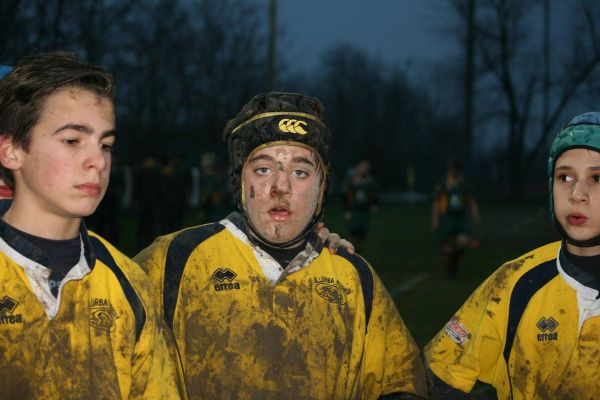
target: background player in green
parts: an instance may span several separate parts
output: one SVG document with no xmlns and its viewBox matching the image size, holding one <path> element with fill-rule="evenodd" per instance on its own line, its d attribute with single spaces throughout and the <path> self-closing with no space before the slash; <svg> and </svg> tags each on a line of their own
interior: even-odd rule
<svg viewBox="0 0 600 400">
<path fill-rule="evenodd" d="M 479 209 L 476 201 L 465 181 L 461 163 L 457 161 L 452 161 L 449 166 L 443 182 L 436 187 L 432 209 L 432 228 L 437 231 L 442 242 L 442 250 L 444 257 L 444 264 L 450 277 L 456 278 L 458 271 L 458 266 L 470 244 L 471 222 L 478 225 L 480 221 Z"/>
<path fill-rule="evenodd" d="M 112 76 L 101 68 L 84 63 L 70 53 L 52 52 L 22 59 L 0 83 L 0 174 L 14 189 L 13 200 L 0 202 L 0 397 L 8 399 L 146 399 L 179 398 L 173 361 L 169 358 L 155 309 L 151 301 L 147 276 L 136 264 L 103 239 L 87 230 L 82 219 L 94 212 L 106 191 L 111 167 L 111 151 L 115 142 L 114 84 Z"/>
<path fill-rule="evenodd" d="M 253 97 L 225 127 L 224 136 L 229 149 L 232 190 L 239 210 L 219 222 L 190 228 L 159 238 L 135 258 L 148 270 L 167 323 L 172 328 L 180 356 L 189 396 L 195 399 L 417 399 L 426 394 L 418 350 L 383 284 L 366 260 L 342 250 L 332 255 L 313 231 L 323 212 L 323 200 L 328 181 L 330 132 L 323 120 L 322 105 L 317 99 L 299 94 L 273 92 Z"/>
<path fill-rule="evenodd" d="M 477 380 L 491 384 L 496 388 L 498 399 L 526 400 L 545 399 L 595 399 L 600 391 L 600 298 L 600 112 L 578 115 L 558 135 L 551 146 L 548 164 L 551 215 L 563 240 L 543 246 L 503 265 L 478 288 L 427 347 L 425 353 L 435 399 L 465 399 Z"/>
<path fill-rule="evenodd" d="M 379 196 L 379 189 L 374 180 L 370 172 L 371 167 L 369 159 L 361 158 L 356 164 L 344 185 L 344 202 L 345 212 L 344 216 L 348 223 L 349 239 L 353 244 L 357 252 L 362 253 L 370 224 L 371 214 L 378 210 Z"/>
</svg>

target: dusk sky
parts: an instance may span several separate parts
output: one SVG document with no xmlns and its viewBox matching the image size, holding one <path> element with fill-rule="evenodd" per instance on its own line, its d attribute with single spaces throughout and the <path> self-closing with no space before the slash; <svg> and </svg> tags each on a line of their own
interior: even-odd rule
<svg viewBox="0 0 600 400">
<path fill-rule="evenodd" d="M 294 52 L 294 57 L 285 57 L 289 60 L 296 60 L 301 69 L 312 68 L 317 64 L 322 51 L 339 42 L 354 44 L 387 64 L 405 67 L 409 65 L 419 68 L 431 61 L 439 60 L 452 52 L 456 45 L 453 37 L 446 41 L 442 37 L 441 31 L 446 19 L 451 14 L 445 1 L 439 0 L 307 0 L 299 1 L 278 0 L 278 25 L 284 36 L 278 46 L 279 52 L 288 49 Z M 267 7 L 269 0 L 259 0 Z"/>
</svg>

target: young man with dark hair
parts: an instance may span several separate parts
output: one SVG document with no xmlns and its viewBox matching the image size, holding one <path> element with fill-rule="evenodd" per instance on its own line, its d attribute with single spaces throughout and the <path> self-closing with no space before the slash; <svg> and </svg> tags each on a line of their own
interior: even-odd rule
<svg viewBox="0 0 600 400">
<path fill-rule="evenodd" d="M 331 133 L 323 120 L 322 106 L 318 99 L 299 94 L 272 92 L 254 97 L 226 126 L 224 136 L 229 148 L 232 189 L 239 211 L 216 223 L 190 228 L 159 238 L 135 258 L 149 273 L 166 321 L 173 331 L 181 359 L 189 396 L 193 398 L 220 399 L 417 399 L 425 394 L 424 376 L 418 350 L 383 284 L 366 260 L 343 249 L 331 255 L 314 231 L 323 211 L 323 200 L 328 182 Z"/>
<path fill-rule="evenodd" d="M 0 82 L 0 169 L 2 176 L 14 189 L 14 200 L 0 203 L 0 391 L 2 398 L 87 399 L 144 399 L 179 398 L 173 362 L 168 354 L 159 319 L 151 302 L 147 277 L 137 265 L 104 240 L 86 229 L 83 218 L 94 212 L 107 188 L 111 164 L 111 151 L 115 142 L 114 83 L 112 76 L 101 68 L 87 64 L 69 53 L 53 52 L 22 59 Z"/>
</svg>

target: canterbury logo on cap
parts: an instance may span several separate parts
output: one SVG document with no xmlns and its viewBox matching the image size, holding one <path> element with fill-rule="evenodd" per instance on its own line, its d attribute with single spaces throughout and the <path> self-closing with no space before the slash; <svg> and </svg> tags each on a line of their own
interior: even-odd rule
<svg viewBox="0 0 600 400">
<path fill-rule="evenodd" d="M 302 135 L 307 134 L 307 131 L 301 125 L 307 126 L 307 123 L 305 121 L 286 118 L 279 120 L 278 128 L 283 132 L 290 133 L 296 133 Z"/>
<path fill-rule="evenodd" d="M 281 112 L 268 112 L 259 114 L 245 121 L 232 130 L 232 135 L 247 125 L 257 120 L 264 118 L 268 118 L 276 116 L 293 116 L 300 117 L 312 120 L 324 126 L 323 122 L 319 118 L 314 115 L 306 113 L 300 112 L 293 112 L 283 111 Z M 283 132 L 289 132 L 293 133 L 306 134 L 307 132 L 301 127 L 298 125 L 307 125 L 306 121 L 296 120 L 284 119 L 280 120 L 279 127 Z M 292 128 L 288 128 L 289 124 L 288 121 L 293 121 Z M 298 122 L 297 127 L 293 127 L 297 121 Z M 282 128 L 282 124 L 285 124 L 285 128 Z M 289 129 L 289 131 L 283 130 L 285 129 Z"/>
</svg>

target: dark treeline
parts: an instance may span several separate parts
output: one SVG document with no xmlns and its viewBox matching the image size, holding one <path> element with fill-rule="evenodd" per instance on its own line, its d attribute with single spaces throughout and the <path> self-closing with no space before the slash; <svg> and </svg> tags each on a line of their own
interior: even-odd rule
<svg viewBox="0 0 600 400">
<path fill-rule="evenodd" d="M 428 194 L 451 158 L 463 159 L 468 177 L 484 191 L 519 196 L 531 191 L 543 192 L 544 158 L 550 138 L 573 113 L 597 107 L 600 17 L 600 3 L 587 1 L 498 0 L 439 0 L 438 5 L 448 10 L 446 20 L 426 22 L 442 32 L 439 39 L 457 47 L 457 55 L 429 68 L 428 79 L 413 81 L 405 68 L 386 66 L 351 45 L 337 45 L 324 53 L 318 69 L 301 74 L 290 68 L 289 54 L 277 53 L 277 89 L 304 91 L 322 98 L 336 139 L 333 151 L 334 187 L 344 179 L 347 168 L 362 156 L 372 160 L 374 174 L 385 191 L 403 191 L 407 185 L 407 170 L 416 171 L 415 189 Z M 120 164 L 137 165 L 150 154 L 166 159 L 176 157 L 186 165 L 198 165 L 203 151 L 213 151 L 224 161 L 225 153 L 220 134 L 225 122 L 251 95 L 268 90 L 268 2 L 237 0 L 1 0 L 0 5 L 0 64 L 12 64 L 23 55 L 54 49 L 72 50 L 91 62 L 105 66 L 118 77 L 118 155 Z M 574 29 L 560 29 L 566 19 Z"/>
</svg>

